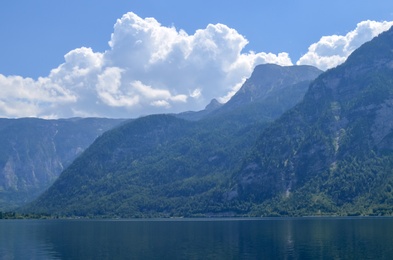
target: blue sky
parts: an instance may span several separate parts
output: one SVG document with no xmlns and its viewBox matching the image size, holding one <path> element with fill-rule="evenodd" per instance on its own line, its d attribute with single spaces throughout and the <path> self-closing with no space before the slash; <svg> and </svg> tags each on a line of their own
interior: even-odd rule
<svg viewBox="0 0 393 260">
<path fill-rule="evenodd" d="M 80 116 L 133 117 L 146 114 L 173 112 L 202 109 L 213 97 L 226 101 L 250 74 L 255 65 L 269 62 L 283 65 L 307 64 L 326 69 L 343 62 L 353 49 L 390 26 L 388 22 L 393 21 L 393 1 L 382 0 L 366 1 L 288 1 L 179 1 L 169 0 L 165 1 L 89 0 L 82 1 L 26 0 L 5 0 L 0 3 L 0 87 L 0 117 L 34 116 L 48 118 Z M 137 24 L 142 27 L 127 29 Z M 362 23 L 369 20 L 377 23 Z"/>
</svg>

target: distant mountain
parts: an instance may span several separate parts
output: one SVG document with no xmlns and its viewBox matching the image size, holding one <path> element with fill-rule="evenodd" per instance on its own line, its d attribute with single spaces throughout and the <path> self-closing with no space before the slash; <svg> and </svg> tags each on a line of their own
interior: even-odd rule
<svg viewBox="0 0 393 260">
<path fill-rule="evenodd" d="M 345 63 L 324 73 L 312 83 L 302 102 L 286 113 L 265 130 L 258 140 L 255 147 L 244 161 L 243 165 L 233 178 L 231 198 L 239 202 L 248 201 L 254 203 L 253 214 L 260 215 L 316 215 L 320 214 L 369 215 L 393 215 L 393 51 L 393 28 L 362 46 L 351 55 Z"/>
<path fill-rule="evenodd" d="M 47 120 L 31 118 L 23 118 L 21 119 L 0 119 L 0 210 L 9 210 L 34 199 L 54 182 L 63 170 L 95 140 L 99 135 L 124 121 L 124 120 L 89 118 L 83 119 L 79 118 L 55 120 Z"/>
<path fill-rule="evenodd" d="M 212 111 L 206 119 L 215 120 L 223 120 L 231 124 L 238 122 L 242 124 L 254 124 L 257 122 L 270 122 L 274 120 L 301 101 L 308 89 L 310 83 L 320 75 L 322 71 L 314 67 L 305 65 L 299 66 L 281 66 L 273 64 L 263 64 L 257 66 L 249 79 L 243 85 L 239 90 L 229 101 L 219 108 Z"/>
<path fill-rule="evenodd" d="M 273 64 L 263 64 L 255 67 L 251 76 L 243 85 L 235 95 L 226 104 L 220 104 L 215 98 L 203 111 L 179 113 L 178 117 L 190 120 L 199 120 L 205 118 L 225 115 L 229 115 L 231 120 L 236 120 L 240 119 L 246 123 L 251 123 L 262 118 L 263 121 L 272 120 L 280 116 L 284 112 L 295 105 L 302 100 L 304 95 L 308 89 L 309 84 L 323 72 L 315 67 L 305 65 L 299 66 L 281 66 Z M 246 110 L 252 110 L 252 113 Z"/>
<path fill-rule="evenodd" d="M 140 118 L 108 132 L 99 138 L 78 158 L 64 171 L 54 185 L 37 200 L 28 206 L 25 210 L 67 215 L 140 217 L 153 216 L 196 216 L 200 214 L 235 214 L 242 205 L 235 206 L 222 212 L 224 207 L 220 201 L 229 184 L 233 170 L 239 168 L 246 153 L 252 147 L 260 132 L 271 121 L 279 116 L 284 107 L 293 106 L 295 101 L 283 98 L 282 93 L 305 93 L 306 89 L 295 89 L 301 83 L 309 82 L 321 72 L 309 66 L 290 67 L 270 66 L 257 66 L 256 70 L 262 72 L 254 74 L 245 84 L 246 88 L 245 93 L 252 91 L 258 94 L 254 100 L 245 98 L 235 106 L 230 103 L 222 105 L 214 101 L 206 108 L 199 120 L 184 120 L 179 117 L 186 115 L 157 115 Z M 259 110 L 258 107 L 269 107 L 274 113 Z M 264 69 L 278 71 L 278 73 L 262 73 Z M 294 95 L 296 101 L 300 100 L 302 95 Z"/>
<path fill-rule="evenodd" d="M 274 64 L 264 64 L 256 66 L 251 76 L 244 84 L 238 92 L 227 102 L 223 108 L 224 111 L 234 110 L 246 104 L 251 104 L 274 98 L 282 92 L 291 93 L 293 98 L 299 101 L 303 98 L 304 93 L 307 91 L 309 83 L 322 73 L 322 71 L 312 66 L 303 65 L 299 66 L 281 66 Z M 306 87 L 300 88 L 296 88 L 299 84 L 306 85 Z M 292 100 L 287 100 L 281 105 L 284 105 Z"/>
<path fill-rule="evenodd" d="M 205 108 L 205 109 L 198 111 L 188 111 L 180 113 L 175 115 L 176 117 L 188 120 L 195 121 L 199 120 L 207 116 L 213 111 L 217 109 L 223 105 L 223 104 L 219 102 L 215 99 L 213 99 Z"/>
</svg>

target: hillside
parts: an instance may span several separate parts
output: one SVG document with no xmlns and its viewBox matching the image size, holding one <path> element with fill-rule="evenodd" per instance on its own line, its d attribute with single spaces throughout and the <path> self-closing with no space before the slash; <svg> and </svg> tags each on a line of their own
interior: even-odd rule
<svg viewBox="0 0 393 260">
<path fill-rule="evenodd" d="M 256 72 L 244 86 L 244 93 L 251 91 L 262 92 L 259 96 L 252 100 L 246 98 L 233 108 L 230 102 L 217 108 L 197 121 L 184 120 L 174 115 L 157 115 L 140 118 L 106 133 L 90 146 L 86 151 L 65 170 L 51 188 L 25 210 L 64 215 L 140 217 L 153 216 L 195 216 L 201 214 L 237 214 L 238 204 L 229 209 L 220 202 L 223 193 L 227 190 L 233 169 L 239 168 L 244 156 L 254 143 L 260 132 L 267 124 L 280 115 L 283 107 L 293 106 L 303 95 L 288 95 L 288 93 L 305 93 L 304 84 L 319 75 L 320 71 L 308 66 L 286 67 L 264 65 L 256 68 Z M 262 72 L 264 70 L 275 70 L 276 74 Z M 270 109 L 262 110 L 257 107 Z"/>
<path fill-rule="evenodd" d="M 0 210 L 9 210 L 34 199 L 54 182 L 63 170 L 95 140 L 99 135 L 124 121 L 125 120 L 103 119 L 90 118 L 84 119 L 79 118 L 55 120 L 47 120 L 32 118 L 23 118 L 19 119 L 0 119 Z"/>
<path fill-rule="evenodd" d="M 330 215 L 393 215 L 393 51 L 393 28 L 355 50 L 345 63 L 322 74 L 311 83 L 302 101 L 287 111 L 276 115 L 270 111 L 279 111 L 280 102 L 270 110 L 264 109 L 275 100 L 282 101 L 287 99 L 278 97 L 293 87 L 301 85 L 303 81 L 291 82 L 282 88 L 276 82 L 286 82 L 271 71 L 267 74 L 255 73 L 229 102 L 213 110 L 198 121 L 186 121 L 174 117 L 162 115 L 142 118 L 106 134 L 98 140 L 62 174 L 58 181 L 42 196 L 26 209 L 33 211 L 64 215 L 140 217 L 153 216 L 212 216 L 221 215 L 278 216 Z M 252 82 L 255 75 L 271 75 L 271 79 L 264 78 L 262 86 Z M 267 70 L 276 66 L 265 66 Z M 267 98 L 272 92 L 277 94 Z"/>
<path fill-rule="evenodd" d="M 51 188 L 25 210 L 51 214 L 85 216 L 153 217 L 162 216 L 294 216 L 317 215 L 393 215 L 393 28 L 355 50 L 345 63 L 322 74 L 311 83 L 302 101 L 281 115 L 269 117 L 263 108 L 274 100 L 284 100 L 274 96 L 264 99 L 271 92 L 266 84 L 255 89 L 263 94 L 255 101 L 256 93 L 248 80 L 242 89 L 253 94 L 239 92 L 229 103 L 215 109 L 198 121 L 187 121 L 167 115 L 160 115 L 142 118 L 107 133 L 100 138 L 64 172 Z M 287 86 L 276 92 L 280 96 L 290 86 L 298 86 L 301 81 Z M 285 80 L 276 78 L 276 83 Z"/>
<path fill-rule="evenodd" d="M 324 73 L 312 83 L 303 101 L 266 129 L 258 140 L 254 149 L 250 152 L 241 169 L 237 171 L 233 179 L 231 193 L 239 202 L 250 201 L 255 205 L 252 210 L 252 214 L 268 216 L 273 215 L 317 215 L 321 214 L 334 215 L 389 215 L 393 213 L 393 109 L 393 30 L 391 29 L 362 46 L 351 55 L 345 63 Z"/>
</svg>

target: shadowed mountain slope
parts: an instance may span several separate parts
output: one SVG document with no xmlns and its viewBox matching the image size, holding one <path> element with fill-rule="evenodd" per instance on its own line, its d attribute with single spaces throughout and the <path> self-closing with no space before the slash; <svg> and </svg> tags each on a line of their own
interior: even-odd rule
<svg viewBox="0 0 393 260">
<path fill-rule="evenodd" d="M 9 210 L 24 203 L 31 201 L 51 185 L 65 168 L 93 142 L 99 135 L 124 121 L 124 120 L 90 118 L 83 119 L 79 118 L 55 120 L 47 120 L 32 118 L 23 118 L 19 119 L 0 119 L 0 210 Z"/>
</svg>

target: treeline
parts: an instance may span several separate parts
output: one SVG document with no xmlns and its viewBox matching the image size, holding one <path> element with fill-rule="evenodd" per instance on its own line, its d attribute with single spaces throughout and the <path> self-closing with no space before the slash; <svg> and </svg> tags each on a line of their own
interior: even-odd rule
<svg viewBox="0 0 393 260">
<path fill-rule="evenodd" d="M 48 214 L 43 214 L 27 213 L 9 212 L 0 212 L 0 219 L 48 219 L 57 218 L 59 217 L 54 217 Z"/>
</svg>

